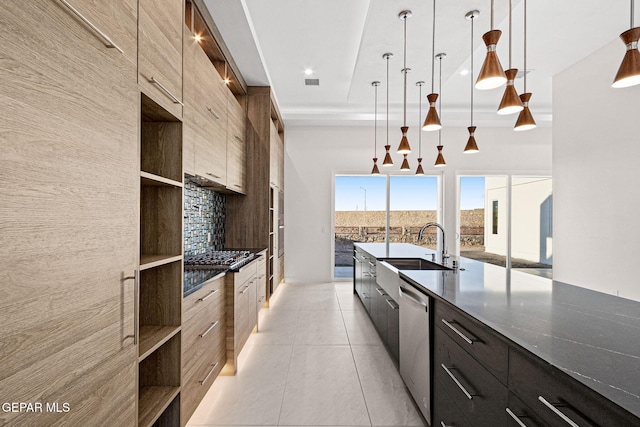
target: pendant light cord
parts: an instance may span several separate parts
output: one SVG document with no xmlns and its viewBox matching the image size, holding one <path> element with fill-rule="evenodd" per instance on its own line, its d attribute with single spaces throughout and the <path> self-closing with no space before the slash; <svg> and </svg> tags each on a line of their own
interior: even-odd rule
<svg viewBox="0 0 640 427">
<path fill-rule="evenodd" d="M 494 0 L 491 0 L 491 4 L 490 21 L 490 25 L 492 31 L 494 28 Z"/>
<path fill-rule="evenodd" d="M 470 18 L 471 24 L 471 76 L 470 80 L 471 90 L 471 101 L 470 118 L 470 122 L 471 122 L 470 126 L 473 126 L 473 117 L 474 95 L 474 71 L 473 44 L 474 38 L 473 40 L 474 28 L 474 20 L 475 16 L 472 14 Z"/>
<path fill-rule="evenodd" d="M 389 60 L 389 56 L 386 57 L 387 63 L 386 88 L 386 145 L 389 145 Z"/>
<path fill-rule="evenodd" d="M 527 72 L 528 74 L 527 67 L 527 11 L 527 0 L 524 0 L 524 21 L 523 25 L 524 35 L 523 39 L 524 41 L 524 56 L 523 60 L 524 70 L 523 69 L 524 76 L 523 81 L 524 79 L 524 92 L 522 93 L 527 93 Z"/>
<path fill-rule="evenodd" d="M 419 114 L 418 127 L 419 133 L 418 131 L 419 137 L 419 153 L 418 157 L 421 158 L 421 137 L 422 133 L 420 129 L 422 114 L 421 105 L 422 107 L 422 94 L 421 96 L 422 90 L 422 84 L 419 84 Z M 425 82 L 420 82 L 423 83 Z"/>
<path fill-rule="evenodd" d="M 374 117 L 374 158 L 377 157 L 377 116 L 378 94 L 378 85 L 375 85 L 375 96 Z"/>
<path fill-rule="evenodd" d="M 439 58 L 439 93 L 440 95 L 438 99 L 438 106 L 440 119 L 442 119 L 442 109 L 441 105 L 442 101 L 442 61 L 443 57 L 442 54 Z M 438 132 L 439 145 L 443 145 L 441 143 L 441 128 Z"/>
<path fill-rule="evenodd" d="M 404 60 L 403 64 L 404 68 L 403 67 L 404 81 L 404 101 L 403 106 L 404 110 L 403 123 L 406 128 L 406 110 L 407 110 L 406 106 L 407 94 L 407 74 L 406 55 L 407 51 L 406 42 L 407 38 L 406 34 L 407 20 L 407 16 L 405 16 L 403 20 L 404 22 L 404 49 L 403 56 Z"/>
<path fill-rule="evenodd" d="M 512 0 L 509 0 L 509 69 L 513 68 L 512 67 Z"/>
<path fill-rule="evenodd" d="M 432 87 L 431 92 L 434 93 L 435 59 L 435 36 L 436 32 L 435 27 L 436 5 L 436 0 L 433 0 L 433 16 L 432 37 L 432 71 Z"/>
<path fill-rule="evenodd" d="M 630 28 L 634 28 L 634 0 L 631 0 L 630 3 L 631 3 L 630 8 Z"/>
</svg>

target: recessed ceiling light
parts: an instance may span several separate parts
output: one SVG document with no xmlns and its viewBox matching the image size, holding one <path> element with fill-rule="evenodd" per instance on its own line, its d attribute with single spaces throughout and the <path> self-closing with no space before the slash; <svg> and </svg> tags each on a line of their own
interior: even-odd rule
<svg viewBox="0 0 640 427">
<path fill-rule="evenodd" d="M 460 71 L 460 75 L 465 76 L 469 74 L 469 70 L 465 69 L 464 69 Z"/>
<path fill-rule="evenodd" d="M 313 70 L 309 68 L 306 68 L 304 71 L 305 75 L 311 75 L 313 74 Z"/>
</svg>

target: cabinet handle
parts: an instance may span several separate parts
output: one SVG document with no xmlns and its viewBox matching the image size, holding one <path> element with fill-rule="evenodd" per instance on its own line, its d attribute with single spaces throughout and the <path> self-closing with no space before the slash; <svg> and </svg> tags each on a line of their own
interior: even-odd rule
<svg viewBox="0 0 640 427">
<path fill-rule="evenodd" d="M 357 257 L 353 256 L 351 257 L 357 262 L 359 262 L 359 259 Z"/>
<path fill-rule="evenodd" d="M 251 285 L 247 285 L 244 289 L 240 291 L 240 295 L 241 294 L 247 293 L 246 292 L 250 286 Z"/>
<path fill-rule="evenodd" d="M 113 48 L 120 52 L 120 53 L 124 53 L 122 49 L 118 46 L 103 32 L 99 29 L 83 15 L 69 3 L 65 0 L 58 0 L 64 5 L 89 27 L 102 38 L 104 43 L 107 48 Z"/>
<path fill-rule="evenodd" d="M 213 115 L 216 120 L 217 120 L 221 119 L 219 117 L 214 111 L 211 107 L 207 107 L 207 110 Z"/>
<path fill-rule="evenodd" d="M 258 303 L 261 303 L 263 301 L 264 297 L 265 296 L 261 296 L 259 300 L 258 299 Z"/>
<path fill-rule="evenodd" d="M 377 264 L 370 262 L 372 261 L 368 261 L 368 262 L 371 267 L 375 267 L 376 265 Z"/>
<path fill-rule="evenodd" d="M 527 427 L 514 412 L 510 410 L 507 406 L 506 411 L 511 418 L 521 427 Z"/>
<path fill-rule="evenodd" d="M 123 280 L 134 280 L 134 336 L 133 334 L 134 341 L 134 345 L 138 345 L 139 335 L 139 275 L 138 270 L 134 270 L 133 276 L 128 276 L 123 278 Z"/>
<path fill-rule="evenodd" d="M 465 395 L 466 395 L 469 400 L 472 400 L 473 397 L 465 388 L 449 369 L 443 364 L 440 365 L 451 378 Z"/>
<path fill-rule="evenodd" d="M 442 421 L 440 422 L 441 426 L 442 427 L 453 427 L 455 426 L 450 426 L 445 424 L 444 421 Z"/>
<path fill-rule="evenodd" d="M 151 83 L 156 85 L 164 91 L 167 96 L 173 100 L 174 104 L 179 104 L 184 107 L 184 104 L 154 77 L 151 77 L 148 81 Z"/>
<path fill-rule="evenodd" d="M 236 135 L 234 135 L 234 138 L 238 141 L 242 143 L 244 142 L 241 138 Z"/>
<path fill-rule="evenodd" d="M 215 370 L 219 363 L 220 362 L 216 362 L 212 367 L 203 380 L 199 381 L 200 385 L 204 385 L 204 384 L 209 378 Z"/>
<path fill-rule="evenodd" d="M 387 299 L 386 300 L 387 304 L 394 310 L 397 310 L 399 307 L 393 300 Z"/>
<path fill-rule="evenodd" d="M 383 289 L 379 288 L 376 288 L 376 291 L 380 294 L 378 295 L 382 296 L 386 295 Z"/>
<path fill-rule="evenodd" d="M 566 415 L 562 412 L 553 404 L 549 402 L 542 396 L 538 396 L 538 400 L 544 404 L 548 408 L 569 425 L 573 427 L 580 427 Z"/>
<path fill-rule="evenodd" d="M 214 290 L 210 292 L 210 293 L 203 297 L 197 300 L 203 302 L 210 298 L 211 297 L 219 291 L 219 289 L 214 289 Z"/>
<path fill-rule="evenodd" d="M 208 327 L 203 333 L 199 335 L 201 337 L 199 338 L 204 338 L 208 333 L 218 325 L 219 321 L 216 321 Z"/>
<path fill-rule="evenodd" d="M 452 330 L 458 335 L 466 342 L 469 344 L 473 344 L 474 341 L 478 341 L 476 339 L 472 339 L 468 337 L 458 329 L 445 319 L 442 319 L 442 322 Z"/>
</svg>

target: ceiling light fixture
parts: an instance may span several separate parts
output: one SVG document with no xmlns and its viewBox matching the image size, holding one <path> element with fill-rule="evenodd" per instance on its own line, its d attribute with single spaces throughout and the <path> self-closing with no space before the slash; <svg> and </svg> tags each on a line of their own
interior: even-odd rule
<svg viewBox="0 0 640 427">
<path fill-rule="evenodd" d="M 533 93 L 527 92 L 527 64 L 526 59 L 527 21 L 527 0 L 524 0 L 524 23 L 523 27 L 524 31 L 524 83 L 524 93 L 520 95 L 523 105 L 523 109 L 519 115 L 514 128 L 515 131 L 524 131 L 533 129 L 537 126 L 529 108 L 529 101 Z"/>
<path fill-rule="evenodd" d="M 429 103 L 429 109 L 423 125 L 422 130 L 427 131 L 433 131 L 440 130 L 442 127 L 435 105 L 438 98 L 438 94 L 434 92 L 435 59 L 435 38 L 436 30 L 435 32 L 436 12 L 436 0 L 433 0 L 433 14 L 432 37 L 432 49 L 431 54 L 432 64 L 432 93 L 427 96 Z"/>
<path fill-rule="evenodd" d="M 307 68 L 304 70 L 304 74 L 308 76 L 312 75 L 313 74 L 313 70 L 309 68 Z"/>
<path fill-rule="evenodd" d="M 382 166 L 389 167 L 393 165 L 393 162 L 389 151 L 391 147 L 389 144 L 389 59 L 393 57 L 393 53 L 384 53 L 383 56 L 387 63 L 386 68 L 386 144 L 384 147 L 386 151 Z"/>
<path fill-rule="evenodd" d="M 379 169 L 377 163 L 378 158 L 377 157 L 377 116 L 378 94 L 378 86 L 380 85 L 380 81 L 375 81 L 371 83 L 375 89 L 375 93 L 374 116 L 374 153 L 372 175 L 380 175 Z"/>
<path fill-rule="evenodd" d="M 480 90 L 484 90 L 493 89 L 501 86 L 507 82 L 507 79 L 496 52 L 496 47 L 502 32 L 494 28 L 494 1 L 491 0 L 490 24 L 491 30 L 482 36 L 484 42 L 487 48 L 487 54 L 476 82 L 475 87 Z"/>
<path fill-rule="evenodd" d="M 408 127 L 406 121 L 406 109 L 407 87 L 407 74 L 410 70 L 408 69 L 406 64 L 407 48 L 407 41 L 406 30 L 407 20 L 412 16 L 412 12 L 408 10 L 404 10 L 398 15 L 399 19 L 403 21 L 403 67 L 402 71 L 404 78 L 404 87 L 403 110 L 403 126 L 401 127 L 402 137 L 397 152 L 404 156 L 400 170 L 408 170 L 410 169 L 407 156 L 411 151 L 407 136 Z"/>
<path fill-rule="evenodd" d="M 626 47 L 626 52 L 612 85 L 613 88 L 621 88 L 628 87 L 640 84 L 640 53 L 638 50 L 638 42 L 640 38 L 640 27 L 634 27 L 634 0 L 631 0 L 630 25 L 630 29 L 619 35 Z"/>
<path fill-rule="evenodd" d="M 481 13 L 477 10 L 469 11 L 465 16 L 466 19 L 471 21 L 471 48 L 470 50 L 471 54 L 470 59 L 471 57 L 470 98 L 470 126 L 468 127 L 469 137 L 464 150 L 464 154 L 475 153 L 479 151 L 474 135 L 476 128 L 473 124 L 474 93 L 473 74 L 474 65 L 473 58 L 474 46 L 473 48 L 474 40 L 474 19 Z"/>
<path fill-rule="evenodd" d="M 522 111 L 523 107 L 522 101 L 519 97 L 514 85 L 514 80 L 518 72 L 518 68 L 512 68 L 512 0 L 509 0 L 509 38 L 508 42 L 509 54 L 509 68 L 505 73 L 507 79 L 507 83 L 505 89 L 501 102 L 497 111 L 498 114 L 503 115 L 514 114 Z"/>
<path fill-rule="evenodd" d="M 419 108 L 418 123 L 419 127 L 421 122 L 422 116 L 422 86 L 426 83 L 423 81 L 419 81 L 415 83 L 419 88 Z M 416 175 L 424 175 L 424 172 L 422 164 L 421 147 L 421 137 L 422 133 L 418 131 L 419 135 L 419 144 L 418 165 L 416 171 Z"/>
<path fill-rule="evenodd" d="M 446 58 L 446 53 L 440 53 L 435 56 L 439 61 L 439 90 L 440 94 L 439 107 L 439 111 L 441 117 L 442 115 L 442 109 L 441 105 L 442 97 L 442 59 Z M 437 158 L 435 163 L 435 167 L 442 167 L 446 165 L 442 152 L 443 146 L 441 142 L 441 129 L 438 132 L 438 144 L 437 148 L 438 152 Z"/>
</svg>

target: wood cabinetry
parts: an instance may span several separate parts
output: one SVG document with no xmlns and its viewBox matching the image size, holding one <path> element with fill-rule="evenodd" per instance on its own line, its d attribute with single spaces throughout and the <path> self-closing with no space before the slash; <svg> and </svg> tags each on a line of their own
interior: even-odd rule
<svg viewBox="0 0 640 427">
<path fill-rule="evenodd" d="M 182 76 L 183 20 L 184 0 L 139 0 L 138 5 L 139 14 L 138 25 L 138 82 L 142 91 L 163 108 L 178 118 L 182 118 L 183 81 Z"/>
<path fill-rule="evenodd" d="M 232 191 L 245 194 L 245 170 L 247 161 L 246 152 L 246 113 L 244 105 L 238 101 L 230 90 L 226 89 L 227 93 L 228 118 L 227 133 L 227 149 L 226 153 L 227 169 L 227 188 Z"/>
<path fill-rule="evenodd" d="M 140 262 L 137 295 L 139 336 L 138 357 L 139 365 L 138 426 L 145 427 L 156 423 L 173 425 L 180 420 L 179 394 L 181 383 L 181 335 L 182 303 L 182 250 L 183 245 L 182 226 L 182 123 L 159 105 L 143 94 L 141 106 L 142 116 L 140 160 L 141 167 L 140 176 L 141 193 L 140 206 Z"/>
<path fill-rule="evenodd" d="M 181 394 L 181 425 L 185 425 L 223 367 L 226 359 L 225 277 L 221 277 L 205 283 L 202 288 L 185 298 L 183 310 L 183 322 L 182 361 L 183 383 Z"/>
<path fill-rule="evenodd" d="M 284 147 L 283 142 L 277 128 L 272 119 L 270 122 L 270 182 L 271 186 L 280 190 L 284 190 Z"/>
<path fill-rule="evenodd" d="M 262 307 L 266 304 L 267 296 L 267 261 L 266 257 L 267 251 L 264 251 L 259 254 L 260 257 L 257 261 L 256 284 L 256 310 L 259 312 Z"/>
<path fill-rule="evenodd" d="M 0 159 L 0 192 L 2 200 L 2 243 L 0 247 L 0 276 L 2 280 L 0 350 L 0 389 L 6 402 L 61 402 L 69 403 L 70 412 L 2 413 L 1 423 L 8 426 L 45 425 L 136 425 L 136 347 L 134 343 L 133 276 L 137 266 L 139 174 L 138 159 L 139 116 L 136 77 L 136 43 L 137 1 L 124 0 L 108 2 L 68 0 L 69 5 L 111 39 L 104 39 L 61 1 L 28 2 L 8 0 L 0 7 L 0 115 L 2 119 L 2 155 Z"/>
</svg>

